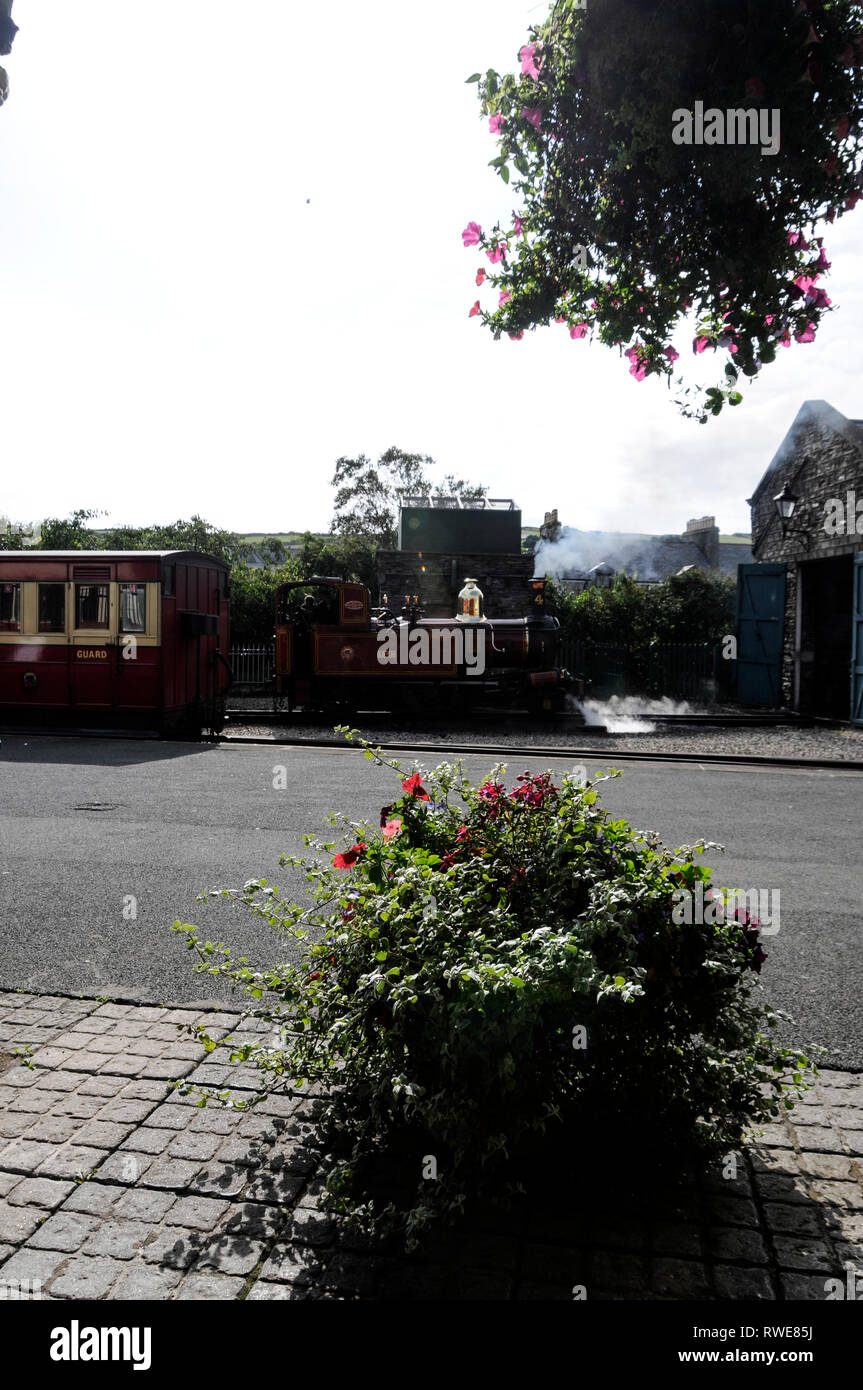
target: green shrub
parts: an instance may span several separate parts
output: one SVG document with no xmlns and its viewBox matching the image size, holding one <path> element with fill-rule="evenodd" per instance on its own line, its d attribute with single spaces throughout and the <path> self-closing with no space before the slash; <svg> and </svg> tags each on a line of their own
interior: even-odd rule
<svg viewBox="0 0 863 1390">
<path fill-rule="evenodd" d="M 709 881 L 710 871 L 694 862 L 705 842 L 673 852 L 600 808 L 596 784 L 523 773 L 508 792 L 499 766 L 477 787 L 455 765 L 406 776 L 398 763 L 389 763 L 402 777 L 399 797 L 381 811 L 380 827 L 346 822 L 350 849 L 304 837 L 309 855 L 280 860 L 304 869 L 314 898 L 311 908 L 284 901 L 265 880 L 252 880 L 234 895 L 302 945 L 301 961 L 257 972 L 183 923 L 174 924 L 201 957 L 196 969 L 224 975 L 259 1003 L 254 1011 L 277 1029 L 279 1038 L 237 1045 L 234 1057 L 254 1059 L 271 1082 L 321 1083 L 334 1152 L 341 1155 L 327 1201 L 367 1225 L 402 1223 L 411 1239 L 436 1214 L 452 1214 L 476 1194 L 499 1194 L 517 1179 L 521 1168 L 576 1140 L 581 1153 L 629 1133 L 629 1144 L 690 1145 L 715 1156 L 740 1147 L 747 1126 L 774 1116 L 803 1085 L 808 1059 L 776 1045 L 768 1035 L 779 1016 L 765 1001 L 757 976 L 763 957 L 756 924 L 744 916 L 709 926 L 675 924 L 674 890 Z M 370 1195 L 369 1182 L 390 1154 L 410 1180 L 398 1203 Z M 437 1160 L 437 1181 L 420 1175 L 428 1158 Z M 367 746 L 366 757 L 388 761 Z"/>
</svg>

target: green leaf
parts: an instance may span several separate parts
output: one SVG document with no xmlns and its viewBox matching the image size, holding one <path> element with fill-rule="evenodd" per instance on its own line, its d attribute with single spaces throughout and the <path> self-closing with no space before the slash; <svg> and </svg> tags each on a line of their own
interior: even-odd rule
<svg viewBox="0 0 863 1390">
<path fill-rule="evenodd" d="M 466 84 L 477 83 L 480 81 L 481 75 L 479 72 L 473 74 L 466 79 Z"/>
<path fill-rule="evenodd" d="M 503 165 L 500 170 L 500 175 L 504 183 L 508 184 L 510 180 L 510 173 L 509 169 L 507 165 Z"/>
<path fill-rule="evenodd" d="M 729 394 L 728 400 L 730 405 L 735 406 L 739 405 L 743 399 L 742 393 L 735 391 Z"/>
</svg>

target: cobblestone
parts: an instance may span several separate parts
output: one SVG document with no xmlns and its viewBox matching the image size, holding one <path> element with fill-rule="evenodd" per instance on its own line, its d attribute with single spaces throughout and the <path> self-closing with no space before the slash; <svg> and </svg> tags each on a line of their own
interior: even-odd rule
<svg viewBox="0 0 863 1390">
<path fill-rule="evenodd" d="M 832 1277 L 843 1279 L 846 1267 L 863 1269 L 863 1085 L 856 1074 L 825 1071 L 803 1105 L 768 1127 L 740 1154 L 733 1179 L 717 1171 L 681 1176 L 680 1185 L 630 1209 L 627 1203 L 570 1205 L 555 1188 L 510 1212 L 478 1211 L 468 1234 L 443 1233 L 431 1240 L 420 1259 L 378 1254 L 316 1205 L 327 1163 L 313 1122 L 321 1101 L 305 1095 L 275 1094 L 251 1111 L 200 1106 L 168 1083 L 194 1072 L 248 1100 L 261 1079 L 252 1069 L 231 1063 L 228 1046 L 208 1055 L 176 1026 L 200 1021 L 215 1038 L 238 1025 L 236 1016 L 186 1010 L 41 999 L 0 993 L 0 1040 L 16 1018 L 18 1032 L 38 1033 L 32 1066 L 13 1064 L 0 1079 L 0 1279 L 40 1279 L 46 1299 L 172 1300 L 421 1299 L 572 1300 L 572 1286 L 583 1283 L 591 1300 L 824 1300 Z"/>
<path fill-rule="evenodd" d="M 70 1259 L 60 1274 L 51 1281 L 50 1292 L 52 1297 L 79 1300 L 104 1299 L 123 1270 L 123 1264 L 110 1258 L 81 1256 Z"/>
</svg>

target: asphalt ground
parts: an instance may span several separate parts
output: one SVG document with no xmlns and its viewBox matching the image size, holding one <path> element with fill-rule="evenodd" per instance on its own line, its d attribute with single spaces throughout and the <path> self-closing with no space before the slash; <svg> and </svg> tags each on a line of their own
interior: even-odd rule
<svg viewBox="0 0 863 1390">
<path fill-rule="evenodd" d="M 292 945 L 278 939 L 269 925 L 222 899 L 196 903 L 196 893 L 261 877 L 301 895 L 302 876 L 278 868 L 279 853 L 302 851 L 302 833 L 320 830 L 329 809 L 342 810 L 354 820 L 373 819 L 400 791 L 393 772 L 367 763 L 359 750 L 165 743 L 61 736 L 4 735 L 0 749 L 0 987 L 177 1004 L 232 999 L 224 982 L 194 973 L 182 940 L 168 929 L 176 918 L 198 924 L 211 940 L 225 940 L 257 966 L 290 956 Z M 773 1003 L 795 1014 L 794 1042 L 826 1046 L 825 1065 L 863 1069 L 861 970 L 863 774 L 849 772 L 631 763 L 616 759 L 625 776 L 601 786 L 602 805 L 675 846 L 701 838 L 725 844 L 726 853 L 705 855 L 719 885 L 781 891 L 781 928 L 765 942 L 769 957 L 761 977 Z M 572 760 L 536 756 L 530 770 L 568 770 Z M 491 758 L 464 758 L 469 776 L 488 772 Z M 274 768 L 286 767 L 287 789 L 274 789 Z M 604 770 L 605 758 L 587 761 L 590 774 Z M 523 771 L 524 758 L 509 767 L 511 776 Z"/>
</svg>

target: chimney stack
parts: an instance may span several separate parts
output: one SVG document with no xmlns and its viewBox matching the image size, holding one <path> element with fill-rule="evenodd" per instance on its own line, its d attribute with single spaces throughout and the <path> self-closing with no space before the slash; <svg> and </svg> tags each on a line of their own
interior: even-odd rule
<svg viewBox="0 0 863 1390">
<path fill-rule="evenodd" d="M 718 569 L 720 556 L 719 545 L 720 532 L 713 516 L 705 516 L 697 519 L 692 519 L 687 522 L 683 538 L 695 543 L 703 555 L 709 569 Z"/>
</svg>

